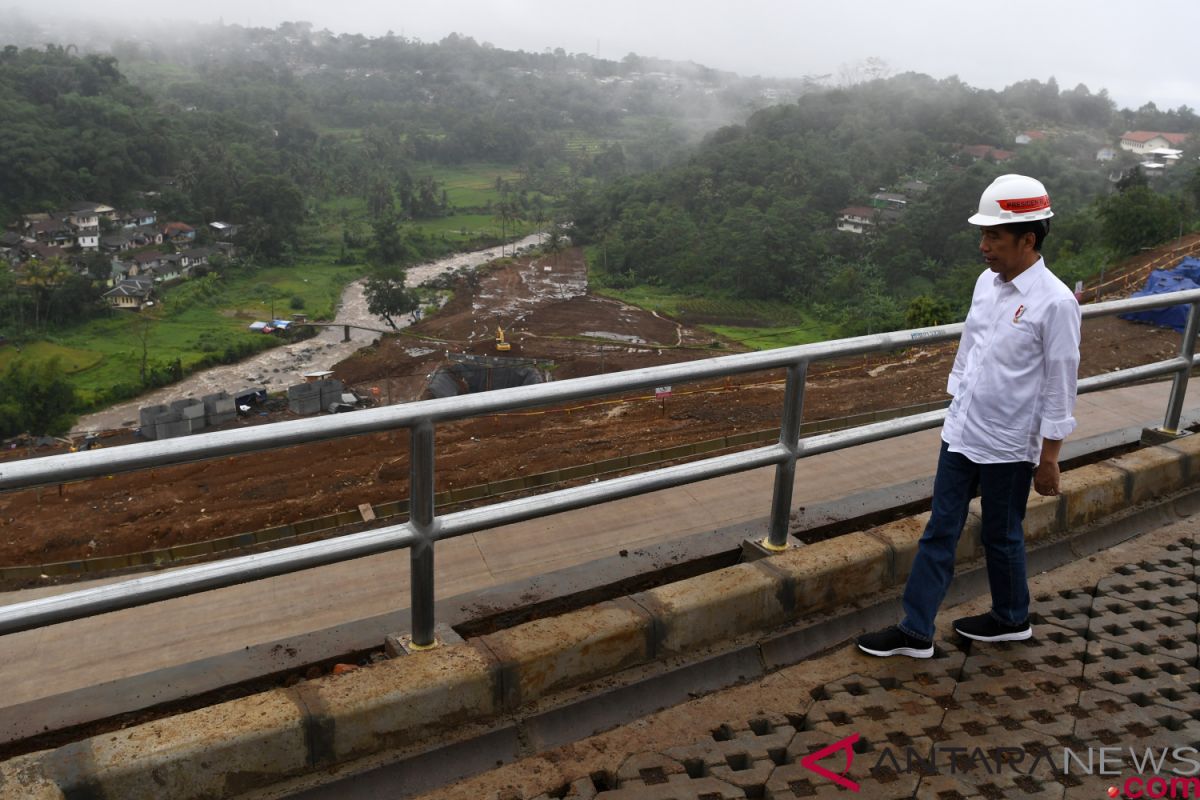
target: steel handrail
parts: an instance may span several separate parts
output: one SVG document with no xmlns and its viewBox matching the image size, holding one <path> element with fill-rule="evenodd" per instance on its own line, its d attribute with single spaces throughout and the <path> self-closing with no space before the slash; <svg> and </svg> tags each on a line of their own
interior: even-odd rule
<svg viewBox="0 0 1200 800">
<path fill-rule="evenodd" d="M 417 646 L 433 645 L 433 554 L 436 541 L 767 466 L 777 467 L 769 533 L 763 544 L 772 550 L 785 547 L 796 463 L 800 458 L 936 427 L 944 421 L 946 409 L 800 438 L 799 427 L 808 363 L 959 338 L 964 325 L 959 323 L 721 357 L 358 412 L 100 450 L 0 464 L 0 492 L 154 467 L 402 428 L 411 430 L 409 522 L 262 554 L 249 555 L 0 607 L 0 635 L 11 633 L 404 548 L 410 548 L 413 640 Z M 434 513 L 434 425 L 440 422 L 552 404 L 680 382 L 715 378 L 785 367 L 789 370 L 779 443 L 439 516 Z M 1194 342 L 1200 322 L 1200 289 L 1083 306 L 1084 318 L 1184 304 L 1191 306 L 1179 356 L 1078 381 L 1080 394 L 1169 374 L 1175 377 L 1163 427 L 1168 432 L 1177 427 L 1188 376 L 1200 358 L 1194 355 Z"/>
<path fill-rule="evenodd" d="M 827 360 L 955 339 L 961 336 L 962 323 L 879 334 L 713 358 L 481 393 L 359 411 L 348 414 L 289 421 L 228 431 L 202 433 L 187 437 L 0 464 L 0 492 L 194 461 L 262 451 L 346 437 L 409 428 L 425 420 L 434 423 L 512 411 L 683 382 L 709 379 L 785 367 L 800 362 Z M 1108 315 L 1200 301 L 1200 289 L 1089 305 L 1082 308 L 1084 318 Z"/>
</svg>

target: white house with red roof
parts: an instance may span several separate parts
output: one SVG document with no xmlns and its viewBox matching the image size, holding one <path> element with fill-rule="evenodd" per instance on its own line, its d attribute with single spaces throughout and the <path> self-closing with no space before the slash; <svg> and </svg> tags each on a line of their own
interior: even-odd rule
<svg viewBox="0 0 1200 800">
<path fill-rule="evenodd" d="M 842 231 L 862 234 L 874 227 L 879 213 L 879 209 L 867 206 L 851 206 L 840 210 L 837 222 L 837 230 Z"/>
<path fill-rule="evenodd" d="M 1188 139 L 1188 134 L 1151 131 L 1130 131 L 1122 135 L 1120 142 L 1121 149 L 1140 154 L 1150 153 L 1152 151 L 1165 148 L 1177 148 Z"/>
</svg>

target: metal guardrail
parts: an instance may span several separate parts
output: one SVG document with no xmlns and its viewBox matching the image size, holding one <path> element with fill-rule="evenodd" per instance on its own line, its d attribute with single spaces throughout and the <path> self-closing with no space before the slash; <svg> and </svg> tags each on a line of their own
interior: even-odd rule
<svg viewBox="0 0 1200 800">
<path fill-rule="evenodd" d="M 0 464 L 0 492 L 402 428 L 410 429 L 410 519 L 406 523 L 262 554 L 256 554 L 0 607 L 0 635 L 25 630 L 404 548 L 410 551 L 413 643 L 416 648 L 434 647 L 434 554 L 437 541 L 540 517 L 767 466 L 777 467 L 765 547 L 776 551 L 785 548 L 797 460 L 805 457 L 931 428 L 942 424 L 946 410 L 933 411 L 801 439 L 799 433 L 808 363 L 960 338 L 962 323 L 838 340 L 414 403 L 338 415 Z M 779 442 L 766 446 L 439 516 L 434 513 L 435 425 L 443 422 L 683 382 L 712 379 L 777 368 L 787 369 Z M 1165 375 L 1175 376 L 1162 428 L 1173 433 L 1179 422 L 1189 374 L 1197 362 L 1194 346 L 1200 319 L 1200 289 L 1083 306 L 1084 319 L 1188 303 L 1190 310 L 1178 357 L 1080 380 L 1080 394 Z"/>
</svg>

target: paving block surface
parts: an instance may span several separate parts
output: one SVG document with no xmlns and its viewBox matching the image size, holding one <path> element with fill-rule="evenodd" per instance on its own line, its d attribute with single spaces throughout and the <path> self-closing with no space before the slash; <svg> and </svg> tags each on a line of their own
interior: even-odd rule
<svg viewBox="0 0 1200 800">
<path fill-rule="evenodd" d="M 752 719 L 731 719 L 686 745 L 628 760 L 611 789 L 596 796 L 603 799 L 724 797 L 708 777 L 739 791 L 738 797 L 786 798 L 837 797 L 968 799 L 1109 797 L 1109 786 L 1122 786 L 1124 778 L 1088 773 L 1063 755 L 1068 751 L 1083 759 L 1107 746 L 1123 776 L 1139 774 L 1126 748 L 1197 746 L 1200 742 L 1200 672 L 1197 556 L 1191 539 L 1181 539 L 1138 563 L 1126 564 L 1092 585 L 1070 586 L 1034 596 L 1031 606 L 1034 636 L 1026 641 L 988 644 L 959 639 L 938 643 L 934 659 L 860 657 L 861 669 L 815 688 L 809 698 L 784 697 L 773 713 Z"/>
</svg>

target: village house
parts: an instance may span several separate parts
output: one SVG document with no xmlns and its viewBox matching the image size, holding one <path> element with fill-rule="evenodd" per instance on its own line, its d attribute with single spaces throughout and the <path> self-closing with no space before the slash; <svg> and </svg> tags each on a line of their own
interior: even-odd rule
<svg viewBox="0 0 1200 800">
<path fill-rule="evenodd" d="M 158 225 L 157 213 L 153 209 L 141 208 L 119 211 L 107 205 L 90 201 L 78 201 L 68 205 L 66 210 L 22 215 L 9 231 L 0 233 L 0 262 L 9 262 L 16 273 L 21 274 L 35 261 L 58 259 L 83 271 L 82 263 L 66 250 L 100 250 L 111 255 L 106 283 L 113 288 L 101 296 L 114 308 L 139 310 L 149 303 L 154 285 L 189 278 L 196 268 L 206 266 L 215 251 L 230 256 L 233 246 L 227 241 L 216 241 L 214 247 L 193 247 L 197 229 L 181 221 L 173 221 Z M 231 240 L 238 226 L 219 222 L 211 224 L 210 229 L 216 240 Z M 166 243 L 174 244 L 180 252 L 164 253 L 152 248 Z M 115 224 L 106 233 L 101 230 L 102 221 L 111 221 Z M 124 260 L 118 254 L 127 254 Z"/>
<path fill-rule="evenodd" d="M 1102 147 L 1096 153 L 1095 158 L 1097 161 L 1106 162 L 1116 159 L 1117 155 L 1117 151 L 1111 147 Z"/>
<path fill-rule="evenodd" d="M 75 240 L 75 246 L 81 250 L 99 250 L 99 227 L 88 231 L 83 231 L 77 232 Z"/>
<path fill-rule="evenodd" d="M 147 269 L 144 274 L 151 276 L 155 283 L 164 283 L 178 280 L 186 275 L 180 266 L 181 256 L 177 253 L 164 255 L 158 265 Z"/>
<path fill-rule="evenodd" d="M 1154 149 L 1147 154 L 1154 163 L 1161 164 L 1166 167 L 1170 167 L 1176 165 L 1182 157 L 1183 151 L 1178 149 L 1164 147 Z"/>
<path fill-rule="evenodd" d="M 14 257 L 19 246 L 24 240 L 22 236 L 14 231 L 6 231 L 0 234 L 0 256 L 5 258 Z"/>
<path fill-rule="evenodd" d="M 152 226 L 141 226 L 133 229 L 134 238 L 133 239 L 137 246 L 160 245 L 164 243 L 165 239 L 163 232 Z"/>
<path fill-rule="evenodd" d="M 991 145 L 971 145 L 960 148 L 960 153 L 969 157 L 976 161 L 988 159 L 998 162 L 1006 161 L 1014 157 L 1015 153 L 990 146 Z"/>
<path fill-rule="evenodd" d="M 102 236 L 100 240 L 100 247 L 107 252 L 121 252 L 132 249 L 154 245 L 160 245 L 164 242 L 162 233 L 153 227 L 141 227 L 139 228 L 127 228 Z"/>
<path fill-rule="evenodd" d="M 81 250 L 97 250 L 100 246 L 100 211 L 111 208 L 105 205 L 85 201 L 71 204 L 68 210 L 24 215 L 20 218 L 19 226 L 25 237 L 61 247 L 75 247 Z"/>
<path fill-rule="evenodd" d="M 837 230 L 859 234 L 863 234 L 875 226 L 879 210 L 868 206 L 852 206 L 841 209 L 837 221 Z"/>
<path fill-rule="evenodd" d="M 113 207 L 103 203 L 98 203 L 91 201 L 81 201 L 70 204 L 69 209 L 73 212 L 79 212 L 112 221 L 116 221 L 117 213 Z"/>
<path fill-rule="evenodd" d="M 67 222 L 52 215 L 46 215 L 48 219 L 41 219 L 29 224 L 26 230 L 27 234 L 37 241 L 62 247 L 68 246 L 74 242 L 75 238 L 74 230 Z"/>
<path fill-rule="evenodd" d="M 212 233 L 215 240 L 223 242 L 230 242 L 237 234 L 238 230 L 238 226 L 234 224 L 221 221 L 214 221 L 209 223 L 209 228 Z"/>
<path fill-rule="evenodd" d="M 123 280 L 129 277 L 133 268 L 132 262 L 126 261 L 122 261 L 114 256 L 110 264 L 110 274 L 108 284 L 114 287 Z"/>
<path fill-rule="evenodd" d="M 1037 141 L 1045 140 L 1047 136 L 1043 131 L 1035 130 L 1029 130 L 1019 133 L 1014 140 L 1017 145 L 1027 145 Z"/>
<path fill-rule="evenodd" d="M 163 253 L 156 251 L 143 251 L 132 254 L 131 258 L 133 268 L 130 273 L 132 275 L 142 275 L 148 270 L 152 270 L 160 266 L 163 262 Z"/>
<path fill-rule="evenodd" d="M 24 241 L 18 247 L 19 257 L 23 260 L 35 260 L 67 259 L 67 252 L 59 246 L 37 241 L 32 242 Z"/>
<path fill-rule="evenodd" d="M 198 266 L 203 266 L 208 264 L 208 259 L 212 252 L 210 248 L 195 248 L 184 251 L 180 255 L 180 262 L 181 268 L 189 273 L 193 269 Z"/>
<path fill-rule="evenodd" d="M 1119 145 L 1121 149 L 1139 154 L 1147 154 L 1155 150 L 1163 148 L 1176 148 L 1182 145 L 1188 138 L 1188 134 L 1150 131 L 1130 131 L 1122 135 Z"/>
<path fill-rule="evenodd" d="M 102 296 L 105 301 L 114 308 L 140 311 L 149 300 L 152 294 L 152 282 L 146 279 L 136 277 L 121 280 L 114 288 L 106 292 Z"/>
<path fill-rule="evenodd" d="M 890 192 L 880 191 L 871 195 L 870 204 L 873 208 L 884 210 L 902 211 L 907 207 L 908 199 L 906 195 Z"/>
<path fill-rule="evenodd" d="M 132 209 L 120 215 L 120 222 L 124 228 L 136 228 L 154 226 L 157 220 L 156 212 L 145 209 Z"/>
<path fill-rule="evenodd" d="M 130 231 L 123 230 L 121 231 L 101 236 L 100 241 L 100 246 L 103 251 L 113 253 L 126 251 L 135 247 L 134 241 L 134 237 Z"/>
<path fill-rule="evenodd" d="M 70 204 L 67 216 L 69 224 L 78 229 L 98 229 L 100 224 L 97 209 L 97 204 L 90 202 L 84 201 Z"/>
<path fill-rule="evenodd" d="M 161 232 L 164 238 L 176 244 L 184 244 L 192 242 L 195 238 L 195 229 L 185 223 L 176 221 L 165 223 L 161 228 Z"/>
</svg>

